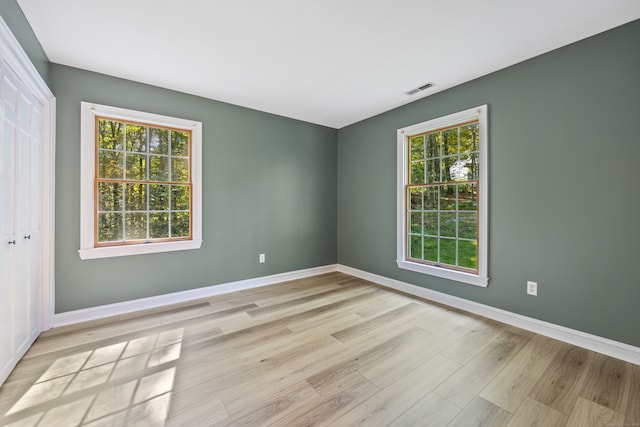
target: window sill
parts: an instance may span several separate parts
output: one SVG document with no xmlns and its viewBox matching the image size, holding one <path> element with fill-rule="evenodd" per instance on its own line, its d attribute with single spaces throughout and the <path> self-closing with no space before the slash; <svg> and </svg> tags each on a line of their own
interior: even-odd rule
<svg viewBox="0 0 640 427">
<path fill-rule="evenodd" d="M 81 249 L 78 251 L 81 259 L 84 260 L 124 256 L 146 254 L 184 250 L 199 249 L 203 240 L 190 240 L 186 241 L 168 242 L 128 245 Z"/>
<path fill-rule="evenodd" d="M 409 270 L 420 273 L 439 277 L 472 285 L 483 287 L 487 287 L 489 278 L 459 271 L 451 270 L 404 260 L 397 260 L 397 264 L 399 268 Z"/>
</svg>

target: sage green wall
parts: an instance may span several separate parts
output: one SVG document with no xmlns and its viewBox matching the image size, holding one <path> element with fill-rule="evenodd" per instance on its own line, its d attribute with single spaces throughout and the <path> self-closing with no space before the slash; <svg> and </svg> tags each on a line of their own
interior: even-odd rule
<svg viewBox="0 0 640 427">
<path fill-rule="evenodd" d="M 640 20 L 626 25 L 339 130 L 338 139 L 338 263 L 626 343 L 640 346 L 640 281 L 636 270 L 640 256 L 640 130 Z M 485 103 L 489 105 L 490 211 L 489 287 L 481 288 L 398 269 L 396 262 L 396 129 Z M 524 288 L 527 279 L 539 282 L 538 297 L 527 296 Z"/>
<path fill-rule="evenodd" d="M 336 263 L 336 230 L 337 130 L 155 87 L 51 63 L 52 89 L 57 99 L 56 196 L 56 313 L 245 279 Z M 80 224 L 80 101 L 86 101 L 203 121 L 203 247 L 197 250 L 81 261 L 78 255 Z M 258 253 L 266 253 L 266 263 L 258 264 Z"/>
<path fill-rule="evenodd" d="M 2 0 L 0 3 L 0 15 L 20 44 L 46 83 L 49 83 L 49 61 L 41 45 L 18 4 L 15 0 Z"/>
</svg>

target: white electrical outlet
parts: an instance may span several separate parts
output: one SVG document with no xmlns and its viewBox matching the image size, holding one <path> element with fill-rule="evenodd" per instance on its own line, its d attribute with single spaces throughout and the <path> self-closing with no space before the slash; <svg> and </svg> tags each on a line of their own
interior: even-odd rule
<svg viewBox="0 0 640 427">
<path fill-rule="evenodd" d="M 263 253 L 264 254 L 259 254 L 259 262 L 261 263 L 265 263 L 265 254 Z"/>
<path fill-rule="evenodd" d="M 527 281 L 527 294 L 535 296 L 537 296 L 537 282 Z"/>
</svg>

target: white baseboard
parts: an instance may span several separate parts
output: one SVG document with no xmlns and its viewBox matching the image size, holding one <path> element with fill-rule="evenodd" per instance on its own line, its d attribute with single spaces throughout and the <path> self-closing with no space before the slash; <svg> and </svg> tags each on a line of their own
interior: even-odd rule
<svg viewBox="0 0 640 427">
<path fill-rule="evenodd" d="M 260 287 L 287 281 L 299 279 L 337 271 L 337 265 L 330 265 L 261 277 L 227 283 L 167 294 L 117 303 L 66 312 L 58 314 L 54 314 L 52 323 L 54 328 L 126 314 L 144 310 L 157 308 L 174 304 L 181 303 L 231 292 Z"/>
<path fill-rule="evenodd" d="M 640 348 L 612 340 L 518 314 L 486 305 L 403 282 L 343 265 L 338 264 L 337 271 L 364 279 L 386 287 L 462 310 L 489 318 L 571 344 L 635 364 L 640 365 Z"/>
</svg>

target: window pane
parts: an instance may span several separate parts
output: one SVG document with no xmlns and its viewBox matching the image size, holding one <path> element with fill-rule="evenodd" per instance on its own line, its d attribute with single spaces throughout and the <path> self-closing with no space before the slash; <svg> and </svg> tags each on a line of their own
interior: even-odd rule
<svg viewBox="0 0 640 427">
<path fill-rule="evenodd" d="M 116 179 L 123 179 L 123 152 L 115 152 L 99 150 L 99 159 L 98 176 L 99 178 Z"/>
<path fill-rule="evenodd" d="M 149 155 L 149 180 L 158 181 L 169 181 L 169 158 L 164 156 L 159 156 Z"/>
<path fill-rule="evenodd" d="M 189 212 L 171 212 L 171 233 L 172 237 L 187 237 L 190 235 L 189 218 Z"/>
<path fill-rule="evenodd" d="M 477 187 L 475 183 L 471 184 L 462 184 L 458 186 L 458 209 L 462 211 L 463 210 L 477 211 Z"/>
<path fill-rule="evenodd" d="M 150 153 L 157 154 L 161 154 L 168 155 L 169 137 L 169 130 L 165 129 L 150 128 L 149 149 Z"/>
<path fill-rule="evenodd" d="M 459 213 L 458 222 L 458 237 L 461 238 L 473 239 L 477 239 L 477 216 L 472 213 Z"/>
<path fill-rule="evenodd" d="M 411 150 L 411 161 L 418 160 L 422 160 L 424 157 L 424 135 L 419 137 L 415 137 L 410 140 Z"/>
<path fill-rule="evenodd" d="M 440 213 L 440 236 L 452 237 L 456 238 L 456 224 L 457 226 L 456 217 L 456 212 L 451 212 L 449 213 Z"/>
<path fill-rule="evenodd" d="M 125 203 L 125 210 L 130 211 L 142 211 L 147 209 L 147 198 L 146 194 L 147 190 L 147 184 L 126 184 Z"/>
<path fill-rule="evenodd" d="M 438 260 L 438 238 L 432 237 L 424 237 L 424 259 L 428 261 L 437 262 Z"/>
<path fill-rule="evenodd" d="M 411 215 L 411 233 L 422 234 L 422 213 L 420 212 L 413 212 Z"/>
<path fill-rule="evenodd" d="M 117 183 L 110 183 L 102 182 L 98 184 L 98 211 L 122 211 L 122 203 L 123 189 L 121 184 Z"/>
<path fill-rule="evenodd" d="M 102 213 L 98 215 L 98 242 L 104 242 L 119 241 L 123 240 L 122 219 L 122 213 Z"/>
<path fill-rule="evenodd" d="M 424 203 L 424 210 L 437 210 L 438 208 L 439 190 L 439 186 L 430 186 L 425 188 Z"/>
<path fill-rule="evenodd" d="M 458 159 L 457 157 L 446 157 L 442 159 L 442 173 L 441 182 L 451 182 L 455 180 L 452 176 L 452 168 L 454 168 Z"/>
<path fill-rule="evenodd" d="M 190 190 L 189 186 L 175 185 L 171 187 L 171 210 L 190 210 Z"/>
<path fill-rule="evenodd" d="M 441 185 L 440 188 L 440 210 L 456 210 L 456 185 Z"/>
<path fill-rule="evenodd" d="M 98 120 L 98 130 L 99 148 L 104 149 L 123 150 L 123 123 L 107 120 Z"/>
<path fill-rule="evenodd" d="M 438 236 L 438 212 L 424 212 L 424 234 L 427 235 Z"/>
<path fill-rule="evenodd" d="M 424 169 L 424 161 L 418 161 L 416 162 L 411 162 L 410 184 L 421 184 L 425 182 Z"/>
<path fill-rule="evenodd" d="M 182 132 L 173 130 L 175 131 L 171 131 L 171 154 L 174 156 L 178 156 L 189 157 L 189 132 Z"/>
<path fill-rule="evenodd" d="M 149 210 L 168 210 L 169 206 L 169 185 L 158 185 L 151 184 L 149 187 Z"/>
<path fill-rule="evenodd" d="M 415 259 L 422 259 L 422 237 L 413 235 L 411 236 L 411 240 L 410 257 L 411 257 Z"/>
<path fill-rule="evenodd" d="M 140 154 L 127 154 L 126 169 L 126 179 L 131 180 L 146 180 L 146 165 L 147 159 L 146 155 Z"/>
<path fill-rule="evenodd" d="M 467 179 L 474 180 L 478 180 L 479 178 L 479 171 L 478 152 L 474 152 L 469 154 L 469 157 L 471 160 L 468 165 L 469 171 L 469 178 Z"/>
<path fill-rule="evenodd" d="M 477 268 L 477 241 L 468 241 L 460 240 L 458 243 L 458 265 L 462 267 L 470 268 L 476 270 Z"/>
<path fill-rule="evenodd" d="M 150 238 L 169 238 L 169 215 L 166 213 L 150 213 Z"/>
<path fill-rule="evenodd" d="M 422 206 L 423 188 L 421 187 L 411 187 L 410 190 L 410 209 L 413 210 L 422 210 Z"/>
<path fill-rule="evenodd" d="M 478 151 L 478 124 L 474 123 L 460 128 L 460 153 L 467 153 L 471 152 Z"/>
<path fill-rule="evenodd" d="M 146 219 L 147 215 L 146 213 L 125 213 L 125 238 L 128 240 L 145 240 L 146 238 L 147 223 Z"/>
<path fill-rule="evenodd" d="M 471 175 L 471 171 L 468 166 L 472 161 L 470 157 L 457 159 L 450 168 L 450 175 L 452 181 L 466 181 L 470 179 Z"/>
<path fill-rule="evenodd" d="M 147 138 L 147 127 L 140 125 L 130 124 L 126 124 L 126 147 L 127 151 L 141 152 L 146 152 Z"/>
<path fill-rule="evenodd" d="M 442 156 L 453 155 L 458 155 L 458 128 L 453 128 L 455 129 L 450 129 L 442 132 Z"/>
<path fill-rule="evenodd" d="M 460 240 L 458 243 L 458 265 L 461 267 L 471 268 L 475 270 L 478 268 L 478 244 L 476 241 Z"/>
<path fill-rule="evenodd" d="M 434 160 L 427 160 L 427 183 L 436 183 L 441 181 L 440 173 L 441 167 L 441 159 L 436 159 Z"/>
<path fill-rule="evenodd" d="M 441 135 L 439 132 L 437 133 L 427 135 L 427 149 L 426 147 L 427 154 L 427 158 L 434 158 L 440 156 L 440 147 Z"/>
<path fill-rule="evenodd" d="M 172 158 L 172 165 L 171 180 L 177 182 L 189 182 L 189 166 L 188 159 L 176 158 Z"/>
<path fill-rule="evenodd" d="M 440 242 L 440 262 L 445 264 L 456 265 L 456 239 L 442 239 L 441 237 Z"/>
</svg>

